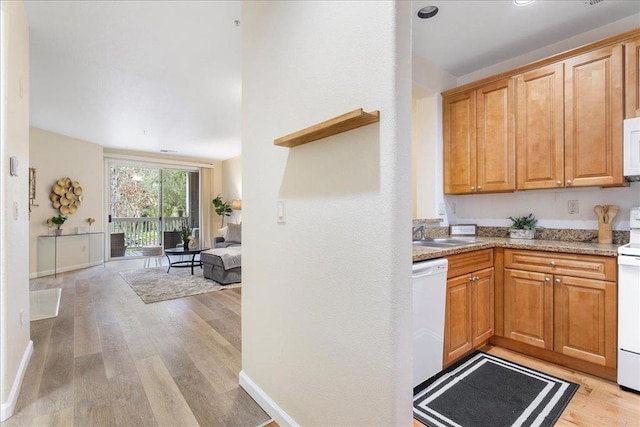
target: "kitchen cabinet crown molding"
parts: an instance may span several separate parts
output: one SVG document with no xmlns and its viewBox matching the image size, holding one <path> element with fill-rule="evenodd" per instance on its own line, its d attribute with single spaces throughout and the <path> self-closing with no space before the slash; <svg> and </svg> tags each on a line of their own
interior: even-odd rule
<svg viewBox="0 0 640 427">
<path fill-rule="evenodd" d="M 554 55 L 522 66 L 505 72 L 494 75 L 442 92 L 442 97 L 447 97 L 456 94 L 476 89 L 481 86 L 503 79 L 511 78 L 523 73 L 557 62 L 563 61 L 572 57 L 605 47 L 611 46 L 634 40 L 640 37 L 640 27 L 596 42 L 595 42 Z"/>
</svg>

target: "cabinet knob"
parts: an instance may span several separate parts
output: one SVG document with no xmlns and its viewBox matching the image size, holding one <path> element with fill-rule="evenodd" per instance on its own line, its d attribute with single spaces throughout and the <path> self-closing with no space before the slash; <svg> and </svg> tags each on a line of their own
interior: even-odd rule
<svg viewBox="0 0 640 427">
<path fill-rule="evenodd" d="M 477 186 L 477 190 L 481 190 L 482 186 Z"/>
<path fill-rule="evenodd" d="M 475 187 L 473 186 L 471 186 L 471 190 L 474 191 L 475 189 Z"/>
<path fill-rule="evenodd" d="M 568 185 L 572 185 L 572 180 L 567 180 L 566 183 Z"/>
<path fill-rule="evenodd" d="M 556 265 L 555 261 L 550 261 L 549 264 L 551 266 L 555 266 Z"/>
<path fill-rule="evenodd" d="M 561 283 L 561 279 L 560 278 L 556 278 L 555 281 L 555 283 L 559 284 Z"/>
<path fill-rule="evenodd" d="M 549 277 L 545 277 L 545 282 L 549 282 L 550 280 L 550 278 Z"/>
<path fill-rule="evenodd" d="M 557 182 L 556 180 L 556 184 L 559 186 L 562 185 L 562 182 L 558 180 Z"/>
</svg>

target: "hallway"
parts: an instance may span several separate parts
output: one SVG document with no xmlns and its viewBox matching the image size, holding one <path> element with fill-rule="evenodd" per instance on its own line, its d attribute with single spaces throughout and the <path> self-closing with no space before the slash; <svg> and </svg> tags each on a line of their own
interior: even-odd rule
<svg viewBox="0 0 640 427">
<path fill-rule="evenodd" d="M 108 426 L 198 425 L 205 426 L 258 426 L 269 420 L 269 416 L 237 384 L 241 364 L 240 313 L 240 288 L 226 290 L 145 305 L 119 275 L 119 271 L 142 268 L 143 259 L 109 262 L 103 266 L 32 280 L 31 290 L 62 287 L 62 299 L 58 318 L 31 322 L 31 338 L 34 343 L 34 352 L 27 370 L 13 417 L 3 422 L 2 426 L 40 426 L 49 425 Z"/>
</svg>

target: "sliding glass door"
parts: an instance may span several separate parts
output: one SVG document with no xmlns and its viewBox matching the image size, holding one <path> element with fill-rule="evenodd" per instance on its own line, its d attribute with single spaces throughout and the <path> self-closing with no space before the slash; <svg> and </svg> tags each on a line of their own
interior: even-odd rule
<svg viewBox="0 0 640 427">
<path fill-rule="evenodd" d="M 110 163 L 109 168 L 109 227 L 111 232 L 109 253 L 111 258 L 142 255 L 142 248 L 146 246 L 165 246 L 165 231 L 178 231 L 187 224 L 197 234 L 199 227 L 199 204 L 200 200 L 199 181 L 199 171 L 126 164 Z M 170 245 L 176 245 L 173 240 Z M 174 241 L 176 233 L 173 234 Z"/>
</svg>

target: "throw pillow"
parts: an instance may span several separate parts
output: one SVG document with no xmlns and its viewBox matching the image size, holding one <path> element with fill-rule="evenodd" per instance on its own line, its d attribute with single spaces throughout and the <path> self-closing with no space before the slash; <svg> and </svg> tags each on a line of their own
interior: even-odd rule
<svg viewBox="0 0 640 427">
<path fill-rule="evenodd" d="M 227 240 L 228 232 L 228 226 L 226 226 L 218 230 L 219 236 L 226 240 Z"/>
<path fill-rule="evenodd" d="M 227 227 L 228 227 L 228 231 L 227 236 L 224 241 L 236 243 L 241 243 L 241 225 L 239 224 L 229 223 Z"/>
</svg>

